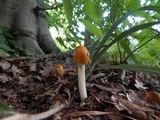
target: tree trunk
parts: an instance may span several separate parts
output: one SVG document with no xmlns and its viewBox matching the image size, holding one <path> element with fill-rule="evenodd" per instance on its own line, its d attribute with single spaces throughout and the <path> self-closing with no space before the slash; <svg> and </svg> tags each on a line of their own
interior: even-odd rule
<svg viewBox="0 0 160 120">
<path fill-rule="evenodd" d="M 85 35 L 83 36 L 85 36 L 84 40 L 84 44 L 87 48 L 91 47 L 92 43 L 91 45 L 92 41 L 91 43 L 91 36 L 88 30 L 86 28 L 85 31 Z"/>
<path fill-rule="evenodd" d="M 19 32 L 15 36 L 15 40 L 17 40 L 24 49 L 28 49 L 32 51 L 33 53 L 37 54 L 41 54 L 50 53 L 54 51 L 58 51 L 59 53 L 59 49 L 56 46 L 50 34 L 49 30 L 45 17 L 45 11 L 37 10 L 36 12 L 35 8 L 38 6 L 43 6 L 43 0 L 0 0 L 0 26 L 1 26 L 5 27 L 11 30 L 15 30 Z"/>
</svg>

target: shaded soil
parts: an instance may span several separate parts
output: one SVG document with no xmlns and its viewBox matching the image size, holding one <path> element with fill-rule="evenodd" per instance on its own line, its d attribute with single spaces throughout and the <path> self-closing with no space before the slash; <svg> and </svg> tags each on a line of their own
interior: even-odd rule
<svg viewBox="0 0 160 120">
<path fill-rule="evenodd" d="M 94 71 L 90 72 L 89 76 L 87 79 L 87 86 L 88 98 L 81 102 L 79 96 L 77 84 L 77 68 L 76 64 L 72 61 L 71 57 L 59 56 L 61 57 L 51 58 L 1 58 L 0 67 L 0 99 L 16 112 L 34 114 L 43 112 L 62 104 L 63 103 L 68 104 L 65 108 L 54 115 L 45 120 L 62 119 L 71 119 L 96 120 L 101 120 L 103 119 L 112 120 L 132 119 L 132 118 L 145 120 L 152 119 L 159 119 L 160 115 L 160 93 L 159 95 L 160 87 L 160 77 L 156 75 L 147 74 L 130 71 L 124 71 L 112 69 L 101 69 L 100 66 L 104 66 L 103 64 L 99 64 Z M 54 73 L 54 69 L 57 63 L 62 64 L 65 70 L 65 74 L 62 78 L 58 78 Z"/>
</svg>

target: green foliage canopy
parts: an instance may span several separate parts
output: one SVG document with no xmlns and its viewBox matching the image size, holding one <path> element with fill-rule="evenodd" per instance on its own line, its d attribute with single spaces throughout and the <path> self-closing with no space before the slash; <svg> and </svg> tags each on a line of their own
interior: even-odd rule
<svg viewBox="0 0 160 120">
<path fill-rule="evenodd" d="M 116 61 L 122 62 L 126 61 L 130 63 L 148 64 L 150 65 L 159 66 L 159 59 L 158 53 L 160 52 L 160 48 L 154 49 L 153 46 L 154 45 L 158 47 L 159 41 L 159 33 L 160 27 L 159 22 L 160 2 L 156 0 L 140 0 L 142 1 L 136 0 L 133 1 L 129 0 L 114 0 L 110 1 L 102 0 L 67 0 L 63 0 L 58 2 L 46 2 L 47 5 L 52 3 L 53 4 L 63 4 L 63 6 L 55 10 L 48 11 L 47 16 L 49 23 L 50 27 L 55 27 L 58 31 L 64 34 L 59 34 L 56 40 L 59 45 L 67 50 L 75 48 L 78 44 L 82 44 L 85 39 L 85 32 L 89 31 L 92 42 L 92 46 L 90 49 L 91 53 L 91 57 L 93 60 L 92 64 L 93 66 L 96 62 L 101 56 L 106 57 L 110 60 L 113 60 L 113 56 L 117 56 Z M 80 29 L 82 24 L 85 26 L 85 29 Z"/>
</svg>

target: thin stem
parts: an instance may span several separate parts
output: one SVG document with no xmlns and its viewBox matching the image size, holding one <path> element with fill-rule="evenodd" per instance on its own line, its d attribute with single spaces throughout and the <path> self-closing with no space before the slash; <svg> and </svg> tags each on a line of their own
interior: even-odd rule
<svg viewBox="0 0 160 120">
<path fill-rule="evenodd" d="M 86 98 L 87 98 L 86 84 L 85 75 L 85 65 L 83 64 L 78 63 L 77 66 L 78 64 L 78 85 L 79 89 L 80 97 L 82 101 Z"/>
</svg>

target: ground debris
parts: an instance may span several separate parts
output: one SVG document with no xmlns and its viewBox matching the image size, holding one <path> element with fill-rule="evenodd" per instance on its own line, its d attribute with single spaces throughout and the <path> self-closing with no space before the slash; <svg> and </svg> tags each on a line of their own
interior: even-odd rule
<svg viewBox="0 0 160 120">
<path fill-rule="evenodd" d="M 156 75 L 153 75 L 128 71 L 122 72 L 119 70 L 110 69 L 96 70 L 87 78 L 87 87 L 88 97 L 82 102 L 80 101 L 77 84 L 77 68 L 75 63 L 67 63 L 64 61 L 59 60 L 55 60 L 51 58 L 29 58 L 23 59 L 17 58 L 9 58 L 0 61 L 0 99 L 16 112 L 19 113 L 16 117 L 26 116 L 26 120 L 33 115 L 39 115 L 45 117 L 40 113 L 49 113 L 48 117 L 42 119 L 48 120 L 59 119 L 67 120 L 70 119 L 75 120 L 79 119 L 86 120 L 97 120 L 101 119 L 116 120 L 137 120 L 141 119 L 146 120 L 158 119 L 160 116 L 160 92 L 159 94 L 160 86 L 160 77 Z M 59 63 L 63 65 L 65 71 L 64 75 L 62 79 L 58 79 L 54 74 L 54 70 L 55 66 Z M 141 85 L 141 89 L 137 88 L 136 84 L 138 80 Z M 53 114 L 49 112 L 55 108 L 59 110 Z"/>
</svg>

